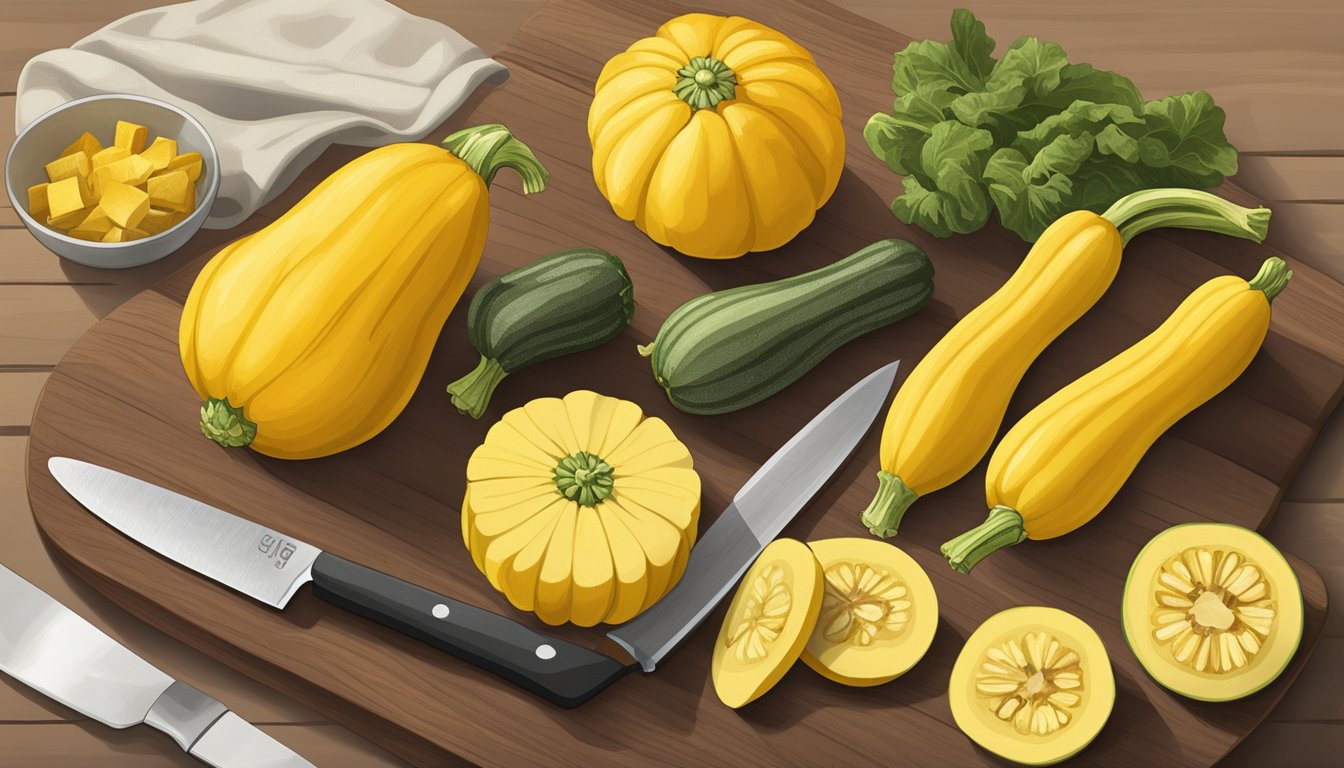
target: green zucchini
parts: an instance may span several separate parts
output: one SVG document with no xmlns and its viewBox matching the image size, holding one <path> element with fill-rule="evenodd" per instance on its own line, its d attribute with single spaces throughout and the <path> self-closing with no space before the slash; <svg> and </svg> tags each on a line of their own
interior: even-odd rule
<svg viewBox="0 0 1344 768">
<path fill-rule="evenodd" d="M 623 264 L 618 257 L 594 248 L 577 248 L 557 252 L 500 276 L 481 288 L 472 299 L 467 318 L 469 339 L 482 357 L 475 370 L 446 387 L 456 408 L 476 419 L 481 417 L 495 388 L 506 375 L 545 360 L 594 348 L 614 338 L 628 326 L 634 311 L 633 286 Z"/>
<path fill-rule="evenodd" d="M 932 293 L 933 268 L 925 253 L 910 242 L 892 239 L 876 242 L 831 265 L 795 277 L 706 294 L 683 304 L 668 317 L 652 344 L 638 350 L 651 358 L 653 373 L 675 407 L 689 413 L 710 415 L 735 411 L 766 399 L 800 378 L 842 345 L 861 335 L 911 315 L 926 304 Z"/>
</svg>

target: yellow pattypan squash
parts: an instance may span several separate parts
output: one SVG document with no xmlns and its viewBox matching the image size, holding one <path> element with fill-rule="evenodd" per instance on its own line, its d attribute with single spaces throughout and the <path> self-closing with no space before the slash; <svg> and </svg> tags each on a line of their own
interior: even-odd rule
<svg viewBox="0 0 1344 768">
<path fill-rule="evenodd" d="M 488 433 L 467 464 L 467 489 L 462 509 L 463 537 L 476 565 L 516 608 L 534 612 L 549 625 L 571 622 L 581 626 L 629 621 L 669 592 L 681 577 L 697 534 L 702 489 L 689 452 L 660 418 L 646 418 L 635 403 L 578 390 L 562 398 L 540 398 L 507 413 Z"/>
<path fill-rule="evenodd" d="M 845 145 L 838 94 L 806 50 L 778 31 L 748 19 L 695 13 L 676 17 L 607 62 L 598 79 L 588 118 L 594 177 L 598 187 L 620 217 L 633 222 L 653 240 L 693 257 L 730 258 L 783 246 L 807 226 L 834 191 L 843 168 Z"/>
</svg>

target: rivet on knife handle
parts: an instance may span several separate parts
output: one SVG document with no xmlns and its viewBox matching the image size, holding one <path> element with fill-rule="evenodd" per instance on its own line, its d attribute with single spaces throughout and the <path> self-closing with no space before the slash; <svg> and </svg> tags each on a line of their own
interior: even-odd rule
<svg viewBox="0 0 1344 768">
<path fill-rule="evenodd" d="M 564 707 L 578 706 L 632 669 L 636 665 L 537 631 L 497 614 L 453 599 L 325 552 L 312 563 L 313 592 L 322 599 L 449 652 Z"/>
</svg>

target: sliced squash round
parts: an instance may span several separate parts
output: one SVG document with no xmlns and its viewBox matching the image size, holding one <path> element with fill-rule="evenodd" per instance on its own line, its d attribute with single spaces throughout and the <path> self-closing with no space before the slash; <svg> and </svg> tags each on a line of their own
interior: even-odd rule
<svg viewBox="0 0 1344 768">
<path fill-rule="evenodd" d="M 989 618 L 972 633 L 955 662 L 949 686 L 949 699 L 954 720 L 964 733 L 983 748 L 1006 759 L 1025 765 L 1050 765 L 1072 757 L 1089 744 L 1101 730 L 1113 709 L 1116 688 L 1108 655 L 1097 633 L 1079 618 L 1056 608 L 1031 606 L 1008 609 Z"/>
<path fill-rule="evenodd" d="M 1127 578 L 1123 603 L 1123 624 L 1128 643 L 1145 670 L 1162 686 L 1189 698 L 1215 702 L 1239 699 L 1262 689 L 1280 675 L 1298 649 L 1303 630 L 1303 607 L 1300 585 L 1290 565 L 1276 547 L 1254 531 L 1228 524 L 1201 523 L 1173 526 L 1154 537 L 1138 555 Z"/>
<path fill-rule="evenodd" d="M 792 539 L 778 539 L 768 545 L 745 575 L 727 612 L 713 650 L 712 661 L 712 679 L 719 698 L 729 707 L 739 708 L 753 701 L 774 686 L 797 659 L 816 623 L 821 603 L 823 577 L 821 567 L 807 545 Z"/>
<path fill-rule="evenodd" d="M 933 586 L 923 568 L 899 547 L 871 538 L 835 538 L 808 542 L 823 571 L 824 585 L 819 618 L 800 657 L 812 669 L 831 680 L 854 687 L 875 686 L 897 678 L 915 665 L 930 648 L 938 623 L 938 604 Z"/>
</svg>

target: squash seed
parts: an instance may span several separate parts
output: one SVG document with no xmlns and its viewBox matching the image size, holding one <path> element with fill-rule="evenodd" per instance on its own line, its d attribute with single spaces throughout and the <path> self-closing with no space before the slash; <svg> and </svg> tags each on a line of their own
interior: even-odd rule
<svg viewBox="0 0 1344 768">
<path fill-rule="evenodd" d="M 1166 646 L 1176 662 L 1201 672 L 1226 673 L 1245 667 L 1262 648 L 1276 617 L 1275 603 L 1268 583 L 1259 567 L 1237 551 L 1190 546 L 1163 566 L 1156 582 L 1153 636 L 1159 646 Z"/>
<path fill-rule="evenodd" d="M 727 638 L 726 642 L 739 662 L 759 661 L 768 654 L 770 646 L 780 635 L 792 605 L 792 599 L 786 582 L 784 568 L 773 564 L 752 581 L 750 594 L 742 617 Z"/>
<path fill-rule="evenodd" d="M 1083 682 L 1080 656 L 1046 631 L 1027 632 L 1022 638 L 1011 638 L 997 646 L 990 647 L 981 659 L 975 678 L 975 690 L 999 719 L 1011 724 L 1018 733 L 1025 735 L 1046 735 L 1060 730 L 1073 721 L 1072 711 L 1082 703 Z"/>
<path fill-rule="evenodd" d="M 848 643 L 861 646 L 869 646 L 882 631 L 894 636 L 899 635 L 910 622 L 912 602 L 908 598 L 907 586 L 894 576 L 867 563 L 841 561 L 825 569 L 825 588 L 822 605 L 820 623 L 824 637 L 831 643 Z"/>
</svg>

